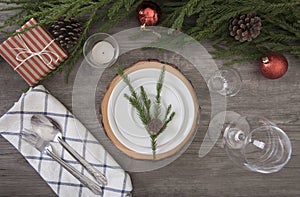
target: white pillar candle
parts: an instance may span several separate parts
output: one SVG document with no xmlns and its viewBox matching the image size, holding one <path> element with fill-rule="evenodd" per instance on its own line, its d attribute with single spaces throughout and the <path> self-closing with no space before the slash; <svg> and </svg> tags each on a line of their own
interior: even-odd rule
<svg viewBox="0 0 300 197">
<path fill-rule="evenodd" d="M 95 61 L 96 62 L 100 64 L 105 64 L 111 61 L 114 57 L 115 49 L 109 42 L 105 41 L 101 41 L 97 43 L 96 43 L 94 47 L 93 46 L 91 55 L 92 57 Z"/>
</svg>

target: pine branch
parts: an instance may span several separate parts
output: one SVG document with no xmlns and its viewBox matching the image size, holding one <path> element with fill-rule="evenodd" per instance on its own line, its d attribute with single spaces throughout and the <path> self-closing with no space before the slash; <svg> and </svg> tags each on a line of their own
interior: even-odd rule
<svg viewBox="0 0 300 197">
<path fill-rule="evenodd" d="M 283 53 L 298 54 L 293 47 L 293 43 L 299 44 L 300 40 L 299 32 L 300 24 L 300 17 L 299 10 L 296 12 L 300 5 L 299 1 L 283 1 L 285 0 L 271 1 L 262 0 L 254 1 L 248 1 L 232 0 L 228 1 L 216 0 L 200 1 L 192 0 L 196 4 L 188 9 L 190 15 L 194 17 L 196 23 L 185 26 L 187 17 L 188 16 L 186 8 L 188 4 L 192 5 L 190 0 L 185 0 L 177 4 L 165 4 L 167 13 L 167 20 L 172 19 L 172 27 L 176 27 L 177 29 L 181 29 L 199 41 L 209 39 L 213 40 L 215 44 L 221 45 L 225 43 L 227 47 L 228 53 L 224 50 L 220 51 L 216 48 L 216 52 L 213 52 L 214 58 L 218 58 L 235 60 L 237 58 L 244 61 L 255 60 L 260 55 L 271 50 L 278 50 Z M 254 40 L 253 40 L 251 45 L 247 46 L 247 50 L 244 50 L 236 46 L 244 46 L 244 43 L 240 43 L 229 36 L 228 27 L 228 20 L 235 15 L 248 13 L 254 11 L 262 18 L 263 27 L 260 36 Z M 267 45 L 277 47 L 260 47 L 262 43 L 267 43 Z M 280 43 L 280 45 L 276 45 L 276 43 Z"/>
<path fill-rule="evenodd" d="M 156 154 L 157 144 L 157 136 L 155 135 L 150 135 L 151 142 L 151 146 L 152 150 L 153 160 L 157 159 L 156 158 Z"/>
<path fill-rule="evenodd" d="M 156 102 L 159 103 L 160 103 L 161 97 L 161 93 L 164 81 L 165 71 L 165 66 L 163 66 L 156 86 L 157 95 L 156 93 Z"/>
<path fill-rule="evenodd" d="M 67 66 L 66 77 L 66 83 L 68 80 L 69 74 L 72 68 L 72 67 L 77 61 L 82 53 L 82 48 L 88 33 L 88 31 L 92 24 L 96 22 L 95 18 L 97 17 L 97 12 L 101 4 L 99 4 L 93 11 L 91 15 L 90 16 L 89 20 L 85 23 L 84 28 L 82 34 L 79 39 L 77 45 L 76 45 L 71 49 L 71 53 L 70 58 L 68 58 L 66 62 L 62 65 L 61 66 L 62 69 L 63 65 L 69 65 Z"/>
<path fill-rule="evenodd" d="M 145 119 L 146 119 L 145 123 L 149 123 L 151 119 L 150 109 L 151 107 L 151 101 L 148 97 L 146 92 L 143 86 L 140 87 L 141 92 L 141 96 L 145 110 L 146 110 L 145 115 L 146 116 Z"/>
<path fill-rule="evenodd" d="M 109 25 L 102 26 L 101 31 L 105 31 L 112 26 L 117 24 L 120 20 L 131 12 L 131 9 L 137 6 L 137 3 L 142 1 L 132 0 L 124 1 L 122 0 L 118 1 L 118 8 L 114 0 L 103 0 L 99 1 L 87 0 L 76 0 L 72 1 L 66 0 L 50 0 L 46 1 L 38 0 L 33 1 L 27 0 L 12 0 L 10 1 L 0 1 L 9 5 L 8 7 L 3 8 L 0 11 L 13 10 L 22 10 L 20 13 L 6 19 L 0 29 L 17 24 L 21 26 L 27 21 L 32 18 L 38 18 L 41 24 L 47 26 L 51 24 L 59 18 L 59 17 L 64 16 L 67 18 L 74 17 L 83 16 L 87 17 L 87 21 L 84 22 L 83 27 L 84 25 L 83 33 L 78 42 L 79 43 L 69 50 L 69 58 L 65 61 L 55 70 L 50 73 L 47 78 L 55 75 L 59 71 L 66 70 L 66 81 L 68 81 L 69 74 L 73 66 L 82 54 L 82 47 L 84 42 L 87 37 L 88 31 L 92 25 L 100 19 L 103 20 L 108 18 L 108 10 L 110 10 L 110 16 Z M 7 36 L 11 36 L 13 32 L 5 32 Z M 99 10 L 103 11 L 99 15 Z M 23 16 L 19 16 L 22 12 Z"/>
<path fill-rule="evenodd" d="M 131 95 L 125 93 L 124 96 L 129 102 L 137 111 L 138 115 L 149 135 L 151 140 L 151 144 L 153 156 L 153 160 L 156 158 L 156 154 L 157 138 L 166 128 L 169 122 L 174 118 L 175 112 L 173 112 L 169 115 L 171 111 L 171 105 L 168 106 L 166 113 L 162 122 L 159 117 L 161 110 L 161 93 L 163 85 L 165 73 L 165 66 L 162 67 L 156 86 L 156 91 L 154 115 L 151 117 L 151 101 L 148 96 L 143 86 L 140 86 L 140 97 L 134 89 L 127 74 L 124 74 L 124 71 L 118 66 L 115 67 L 122 79 L 129 88 Z M 150 120 L 158 121 L 154 119 L 159 119 L 158 122 L 162 123 L 162 127 L 157 131 L 150 131 L 148 126 L 152 124 Z"/>
<path fill-rule="evenodd" d="M 18 10 L 24 8 L 21 6 L 11 6 L 13 7 L 8 7 L 0 8 L 0 12 L 3 11 L 9 11 L 14 10 Z"/>
<path fill-rule="evenodd" d="M 169 114 L 170 114 L 172 106 L 170 104 L 167 108 L 167 110 L 165 114 L 165 116 L 163 120 L 163 122 L 166 122 Z"/>
<path fill-rule="evenodd" d="M 173 119 L 175 115 L 175 112 L 172 112 L 170 116 L 165 120 L 162 127 L 157 134 L 154 134 L 157 136 L 161 134 L 167 127 L 167 126 Z"/>
<path fill-rule="evenodd" d="M 133 97 L 133 98 L 138 99 L 138 96 L 135 90 L 134 91 L 134 87 L 131 85 L 130 78 L 129 80 L 128 75 L 124 74 L 124 73 L 120 66 L 116 65 L 118 66 L 115 67 L 118 73 L 122 78 L 123 80 L 129 88 L 130 91 Z"/>
<path fill-rule="evenodd" d="M 161 93 L 164 81 L 165 71 L 165 66 L 163 66 L 157 83 L 156 86 L 156 93 L 154 109 L 154 117 L 157 118 L 158 118 L 161 112 Z"/>
<path fill-rule="evenodd" d="M 124 94 L 124 96 L 137 111 L 139 117 L 145 127 L 147 126 L 151 119 L 150 110 L 151 105 L 151 101 L 149 101 L 148 97 L 145 92 L 143 87 L 141 85 L 141 89 L 142 91 L 141 96 L 138 96 L 137 92 L 134 89 L 127 74 L 124 74 L 123 70 L 118 66 L 116 66 L 116 69 L 118 73 L 122 78 L 125 83 L 129 88 L 131 95 L 129 96 L 128 94 Z"/>
<path fill-rule="evenodd" d="M 137 113 L 144 126 L 148 125 L 148 124 L 150 120 L 150 119 L 146 111 L 145 112 L 146 108 L 145 107 L 140 100 L 141 99 L 135 99 L 132 97 L 126 94 L 124 94 L 124 96 L 137 111 Z"/>
<path fill-rule="evenodd" d="M 275 50 L 300 57 L 298 49 L 293 45 L 299 45 L 300 39 L 300 16 L 299 8 L 300 4 L 299 0 L 278 0 L 274 1 L 270 0 L 245 1 L 241 0 L 231 0 L 227 1 L 219 0 L 183 0 L 179 2 L 165 2 L 160 4 L 163 11 L 162 25 L 183 31 L 199 41 L 210 39 L 217 45 L 225 44 L 230 52 L 222 54 L 223 50 L 219 51 L 216 47 L 217 55 L 213 54 L 215 58 L 231 59 L 236 60 L 237 56 L 241 60 L 247 61 L 266 51 Z M 14 32 L 5 31 L 6 28 L 16 25 L 22 25 L 31 18 L 39 18 L 40 24 L 47 27 L 63 15 L 67 18 L 73 17 L 84 16 L 87 20 L 83 22 L 84 32 L 77 45 L 72 48 L 69 52 L 69 58 L 47 77 L 55 75 L 58 71 L 66 70 L 66 81 L 72 68 L 82 54 L 82 47 L 84 42 L 88 35 L 88 31 L 97 21 L 105 21 L 98 31 L 105 31 L 114 26 L 118 25 L 119 21 L 130 14 L 134 12 L 142 0 L 103 0 L 99 1 L 91 0 L 50 0 L 46 1 L 42 0 L 0 0 L 0 3 L 4 3 L 8 5 L 0 9 L 0 13 L 13 10 L 17 13 L 6 17 L 0 27 L 0 32 L 10 37 Z M 263 25 L 260 35 L 251 44 L 246 46 L 247 51 L 240 47 L 245 45 L 234 40 L 228 33 L 228 20 L 235 15 L 248 13 L 253 11 L 256 12 L 259 17 L 261 17 Z M 177 38 L 160 43 L 161 45 L 153 44 L 148 47 L 159 47 L 163 44 L 174 47 L 183 47 L 184 40 Z"/>
</svg>

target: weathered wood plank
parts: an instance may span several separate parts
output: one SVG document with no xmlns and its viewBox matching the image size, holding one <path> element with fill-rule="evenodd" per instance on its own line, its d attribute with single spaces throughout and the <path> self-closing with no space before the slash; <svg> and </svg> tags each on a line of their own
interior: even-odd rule
<svg viewBox="0 0 300 197">
<path fill-rule="evenodd" d="M 289 64 L 289 69 L 285 76 L 277 80 L 268 80 L 259 73 L 257 63 L 244 63 L 234 66 L 240 73 L 243 80 L 243 87 L 239 94 L 227 100 L 228 109 L 243 114 L 259 114 L 267 117 L 279 125 L 282 129 L 286 131 L 292 142 L 293 150 L 292 159 L 282 171 L 269 175 L 265 175 L 246 171 L 235 166 L 227 157 L 223 149 L 216 147 L 204 158 L 198 158 L 198 151 L 210 119 L 210 102 L 207 87 L 197 72 L 191 66 L 184 67 L 183 72 L 192 82 L 196 90 L 202 110 L 200 127 L 191 145 L 183 155 L 168 166 L 153 171 L 140 173 L 130 173 L 133 182 L 134 196 L 300 196 L 299 184 L 300 180 L 300 83 L 300 61 L 288 56 Z M 6 141 L 0 136 L 0 196 L 56 196 L 51 190 L 20 154 Z M 20 96 L 21 90 L 27 86 L 22 78 L 1 58 L 0 63 L 0 115 L 4 114 Z M 45 87 L 68 108 L 72 110 L 72 95 L 73 83 L 82 58 L 74 67 L 71 73 L 69 84 L 64 83 L 64 74 L 58 74 L 44 82 Z M 167 59 L 169 64 L 188 65 L 187 61 L 169 52 L 162 52 L 158 53 L 153 51 L 146 53 L 142 50 L 136 50 L 120 57 L 119 62 L 125 65 L 129 65 L 137 61 L 149 58 L 158 59 Z M 106 86 L 113 77 L 112 71 L 108 71 L 101 79 L 102 85 L 98 94 L 103 94 Z M 132 22 L 125 21 L 110 31 L 114 33 L 129 27 L 134 27 L 138 24 L 132 18 Z M 208 48 L 212 48 L 208 41 L 204 45 Z M 100 102 L 100 96 L 95 102 Z M 0 22 L 5 16 L 1 15 Z"/>
</svg>

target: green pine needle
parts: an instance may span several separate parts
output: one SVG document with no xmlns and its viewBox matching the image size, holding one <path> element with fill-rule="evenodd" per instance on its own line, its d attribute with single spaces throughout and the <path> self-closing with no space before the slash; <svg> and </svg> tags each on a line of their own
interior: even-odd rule
<svg viewBox="0 0 300 197">
<path fill-rule="evenodd" d="M 146 120 L 145 122 L 148 122 L 146 123 L 150 122 L 151 118 L 150 107 L 151 109 L 151 100 L 149 99 L 147 94 L 143 86 L 140 87 L 141 92 L 141 96 L 145 110 Z"/>
<path fill-rule="evenodd" d="M 167 125 L 170 124 L 168 123 L 172 121 L 175 115 L 175 112 L 172 112 L 170 116 L 163 122 L 163 126 L 162 127 L 156 135 L 158 136 L 160 134 L 167 128 Z"/>
<path fill-rule="evenodd" d="M 150 135 L 151 142 L 151 146 L 152 150 L 153 160 L 157 159 L 156 158 L 156 154 L 157 144 L 157 136 L 153 135 Z"/>
<path fill-rule="evenodd" d="M 164 81 L 165 73 L 165 66 L 163 66 L 157 83 L 156 86 L 156 92 L 157 92 L 156 94 L 154 108 L 154 118 L 159 118 L 159 116 L 161 113 L 161 93 Z"/>
</svg>

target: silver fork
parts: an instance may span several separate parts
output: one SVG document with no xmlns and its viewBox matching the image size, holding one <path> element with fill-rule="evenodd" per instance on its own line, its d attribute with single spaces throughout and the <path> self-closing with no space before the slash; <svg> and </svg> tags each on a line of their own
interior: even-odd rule
<svg viewBox="0 0 300 197">
<path fill-rule="evenodd" d="M 102 194 L 102 190 L 101 186 L 96 183 L 84 175 L 82 174 L 76 169 L 72 166 L 66 162 L 60 157 L 53 152 L 53 150 L 52 146 L 49 141 L 44 140 L 36 133 L 28 129 L 24 129 L 24 130 L 21 135 L 24 140 L 41 152 L 50 156 L 51 157 L 60 164 L 67 170 L 82 183 L 87 187 L 95 194 L 99 195 Z"/>
<path fill-rule="evenodd" d="M 80 163 L 95 179 L 98 183 L 105 185 L 107 185 L 107 180 L 103 173 L 93 166 L 86 160 L 74 149 L 63 139 L 61 126 L 53 119 L 47 116 L 38 114 L 32 116 L 31 120 L 33 131 L 42 130 L 43 130 L 43 134 L 48 135 L 48 137 L 49 138 L 43 138 L 53 142 L 58 142 Z M 42 138 L 45 135 L 41 135 Z"/>
</svg>

